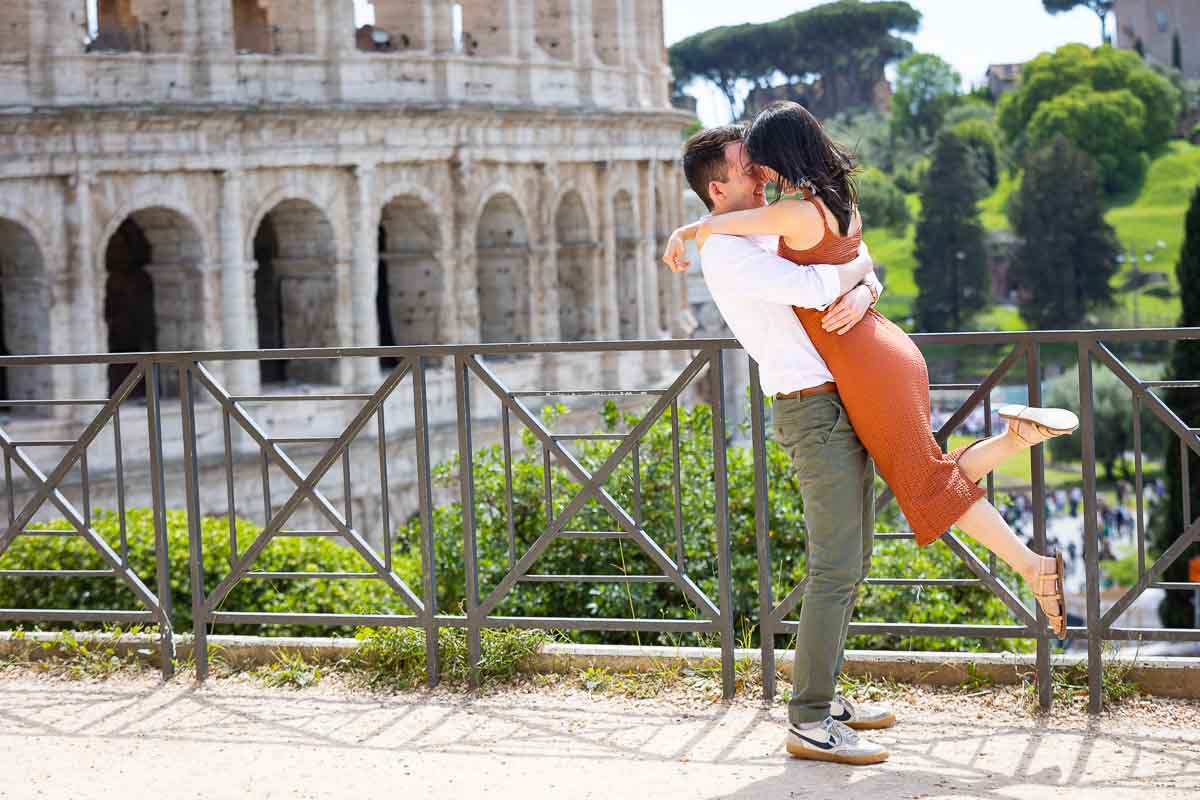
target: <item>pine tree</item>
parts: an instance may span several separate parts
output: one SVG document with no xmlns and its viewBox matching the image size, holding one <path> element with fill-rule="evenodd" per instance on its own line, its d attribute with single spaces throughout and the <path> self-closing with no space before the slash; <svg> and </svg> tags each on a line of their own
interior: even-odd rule
<svg viewBox="0 0 1200 800">
<path fill-rule="evenodd" d="M 1185 240 L 1176 269 L 1181 295 L 1182 309 L 1179 325 L 1185 327 L 1200 325 L 1200 185 L 1193 196 L 1185 221 Z M 1152 551 L 1160 554 L 1175 541 L 1186 527 L 1183 517 L 1183 491 L 1178 440 L 1174 435 L 1168 437 L 1165 455 L 1166 494 L 1154 513 Z M 1174 344 L 1168 374 L 1171 380 L 1194 380 L 1200 377 L 1200 342 L 1180 341 Z M 1162 624 L 1167 627 L 1191 627 L 1193 623 L 1192 592 L 1167 591 L 1159 609 Z M 1193 389 L 1169 389 L 1164 394 L 1164 401 L 1188 426 L 1200 426 L 1200 391 Z M 1200 545 L 1194 543 L 1166 570 L 1163 581 L 1187 581 L 1187 562 L 1190 557 L 1200 556 Z M 1193 517 L 1199 513 L 1200 461 L 1193 453 L 1189 459 L 1190 492 Z"/>
<path fill-rule="evenodd" d="M 917 329 L 925 331 L 961 331 L 974 314 L 987 305 L 990 285 L 984 229 L 979 216 L 978 204 L 983 188 L 971 149 L 955 134 L 944 130 L 938 135 L 929 169 L 923 181 L 921 195 L 921 213 L 917 224 L 915 254 L 917 265 L 914 276 L 918 291 L 914 309 Z"/>
<path fill-rule="evenodd" d="M 1061 135 L 1028 157 L 1020 190 L 1010 199 L 1009 214 L 1013 229 L 1021 241 L 1013 256 L 1010 275 L 1019 288 L 1019 312 L 1031 329 L 1079 328 L 1089 311 L 1113 303 L 1110 282 L 1118 267 L 1117 257 L 1121 249 L 1114 230 L 1104 219 L 1103 192 L 1096 163 Z"/>
</svg>

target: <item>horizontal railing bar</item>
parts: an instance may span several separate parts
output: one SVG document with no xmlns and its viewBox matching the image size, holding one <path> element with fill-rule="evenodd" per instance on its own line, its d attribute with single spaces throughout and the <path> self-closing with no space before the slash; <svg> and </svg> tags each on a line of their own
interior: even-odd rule
<svg viewBox="0 0 1200 800">
<path fill-rule="evenodd" d="M 420 617 L 384 614 L 378 615 L 344 614 L 267 613 L 251 612 L 215 612 L 209 615 L 210 621 L 217 624 L 256 624 L 263 625 L 286 624 L 333 626 L 341 625 L 369 627 L 378 626 L 418 626 L 424 624 Z"/>
<path fill-rule="evenodd" d="M 662 395 L 666 390 L 656 389 L 644 389 L 642 390 L 530 390 L 514 391 L 507 393 L 512 397 L 520 397 L 535 396 L 539 397 L 562 396 L 629 396 Z"/>
<path fill-rule="evenodd" d="M 431 358 L 462 355 L 671 351 L 697 352 L 707 348 L 742 350 L 736 338 L 721 338 L 580 341 L 576 342 L 526 342 L 475 344 L 415 345 L 382 347 L 302 348 L 263 350 L 170 351 L 133 353 L 104 353 L 49 355 L 16 355 L 0 357 L 0 367 L 17 367 L 43 365 L 156 363 L 171 364 L 210 360 L 218 361 L 364 358 L 425 356 Z M 1026 343 L 1076 343 L 1142 341 L 1176 341 L 1200 339 L 1200 328 L 1163 328 L 933 333 L 912 334 L 911 338 L 918 344 L 995 345 Z"/>
<path fill-rule="evenodd" d="M 989 638 L 1030 638 L 1036 635 L 1028 626 L 1013 625 L 945 624 L 922 623 L 852 622 L 849 627 L 849 633 L 870 635 L 921 636 L 969 636 Z M 779 632 L 796 632 L 798 623 L 791 621 L 782 621 L 773 626 Z"/>
<path fill-rule="evenodd" d="M 912 586 L 957 586 L 961 587 L 982 585 L 983 581 L 977 578 L 968 579 L 914 578 L 869 578 L 865 579 L 865 583 L 879 585 Z"/>
<path fill-rule="evenodd" d="M 43 406 L 95 405 L 103 405 L 108 402 L 109 398 L 81 398 L 77 399 L 32 399 L 12 400 L 6 399 L 0 402 L 0 406 L 30 407 Z"/>
<path fill-rule="evenodd" d="M 560 538 L 577 539 L 607 539 L 630 538 L 630 534 L 625 531 L 562 531 L 559 535 Z"/>
<path fill-rule="evenodd" d="M 621 440 L 627 437 L 628 433 L 597 434 L 564 433 L 566 434 L 552 434 L 551 438 L 555 440 L 577 440 L 581 441 L 586 440 Z"/>
<path fill-rule="evenodd" d="M 152 623 L 157 621 L 156 614 L 148 611 L 102 610 L 53 609 L 0 609 L 0 620 L 9 621 L 74 622 L 141 622 Z"/>
<path fill-rule="evenodd" d="M 1149 588 L 1156 588 L 1168 590 L 1200 591 L 1200 583 L 1188 582 L 1174 582 L 1165 581 L 1161 582 L 1153 582 L 1148 585 Z"/>
<path fill-rule="evenodd" d="M 281 530 L 274 534 L 275 537 L 309 538 L 326 537 L 334 537 L 341 536 L 341 532 L 334 530 Z"/>
<path fill-rule="evenodd" d="M 647 583 L 668 582 L 672 580 L 669 576 L 661 575 L 572 575 L 550 574 L 528 574 L 518 579 L 525 582 L 568 582 L 591 583 Z"/>
<path fill-rule="evenodd" d="M 238 395 L 230 396 L 231 401 L 241 403 L 254 403 L 279 401 L 284 402 L 319 401 L 364 400 L 370 399 L 371 394 L 363 393 L 349 393 L 345 394 L 283 395 Z"/>
<path fill-rule="evenodd" d="M 295 572 L 283 571 L 248 571 L 243 578 L 296 580 L 305 579 L 326 579 L 330 580 L 341 579 L 357 580 L 376 579 L 381 577 L 375 572 L 323 572 L 313 571 L 309 572 L 299 571 Z"/>
<path fill-rule="evenodd" d="M 24 529 L 17 535 L 26 536 L 58 536 L 62 537 L 77 536 L 81 534 L 76 530 L 48 529 Z"/>
<path fill-rule="evenodd" d="M 1140 382 L 1144 388 L 1200 388 L 1200 380 L 1149 380 Z"/>
<path fill-rule="evenodd" d="M 1200 629 L 1174 628 L 1169 629 L 1159 628 L 1122 628 L 1112 627 L 1104 632 L 1104 640 L 1136 641 L 1140 640 L 1155 641 L 1200 641 Z"/>
<path fill-rule="evenodd" d="M 876 540 L 910 540 L 915 539 L 915 534 L 911 533 L 893 532 L 882 532 L 880 533 L 876 533 L 872 536 Z"/>
<path fill-rule="evenodd" d="M 332 436 L 287 436 L 283 437 L 266 437 L 267 442 L 273 444 L 311 444 L 336 441 L 340 437 Z"/>
<path fill-rule="evenodd" d="M 690 620 L 597 618 L 543 617 L 524 617 L 502 616 L 498 617 L 484 617 L 477 621 L 482 627 L 493 628 L 543 629 L 552 630 L 558 629 L 588 631 L 632 631 L 678 633 L 719 631 L 719 621 L 709 620 Z M 444 627 L 469 627 L 466 617 L 435 617 L 437 624 Z"/>
<path fill-rule="evenodd" d="M 67 447 L 74 446 L 78 441 L 74 439 L 47 439 L 43 440 L 12 440 L 11 445 L 18 447 Z"/>
<path fill-rule="evenodd" d="M 979 388 L 981 384 L 977 383 L 947 383 L 943 384 L 931 384 L 929 388 L 932 390 L 974 390 Z"/>
<path fill-rule="evenodd" d="M 113 577 L 118 574 L 110 569 L 100 569 L 90 570 L 86 569 L 64 570 L 12 569 L 0 570 L 0 577 Z"/>
</svg>

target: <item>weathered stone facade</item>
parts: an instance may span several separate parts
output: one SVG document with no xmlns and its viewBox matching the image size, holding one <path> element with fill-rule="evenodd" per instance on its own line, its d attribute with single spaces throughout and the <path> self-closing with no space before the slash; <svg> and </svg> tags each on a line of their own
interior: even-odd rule
<svg viewBox="0 0 1200 800">
<path fill-rule="evenodd" d="M 98 0 L 99 19 L 88 19 L 84 0 L 10 0 L 0 10 L 0 236 L 4 349 L 8 354 L 638 338 L 688 335 L 684 278 L 656 266 L 659 243 L 681 219 L 680 131 L 688 116 L 671 109 L 660 0 L 374 0 L 375 25 L 355 30 L 353 0 Z M 218 373 L 235 394 L 253 394 L 281 383 L 367 387 L 380 376 L 378 360 L 217 364 Z M 122 373 L 96 368 L 5 370 L 7 398 L 98 396 Z M 654 376 L 665 361 L 640 358 L 610 362 L 607 376 Z M 562 360 L 546 360 L 547 378 L 562 370 Z"/>
</svg>

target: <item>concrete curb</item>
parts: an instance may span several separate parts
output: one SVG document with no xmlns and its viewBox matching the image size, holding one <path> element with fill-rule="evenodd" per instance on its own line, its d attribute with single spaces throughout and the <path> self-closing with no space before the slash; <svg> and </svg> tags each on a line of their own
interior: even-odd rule
<svg viewBox="0 0 1200 800">
<path fill-rule="evenodd" d="M 1000 685 L 1013 685 L 1032 679 L 1036 664 L 1033 654 L 847 650 L 843 670 L 850 676 L 936 686 L 961 685 L 973 670 L 975 679 Z M 594 667 L 616 672 L 648 672 L 674 666 L 720 663 L 720 648 L 564 644 L 550 643 L 525 668 L 531 672 L 562 673 Z M 358 641 L 350 638 L 209 636 L 210 655 L 236 668 L 250 668 L 274 662 L 280 653 L 299 654 L 308 660 L 325 663 L 341 660 L 357 649 Z M 1143 656 L 1119 661 L 1132 664 L 1130 679 L 1145 692 L 1155 696 L 1200 699 L 1200 658 Z M 37 659 L 58 651 L 59 632 L 40 632 L 14 636 L 12 632 L 0 632 L 0 659 L 16 656 Z M 149 634 L 125 635 L 116 639 L 103 633 L 79 632 L 73 634 L 80 643 L 112 645 L 121 655 L 134 655 L 156 665 L 159 637 Z M 1086 665 L 1086 654 L 1055 654 L 1050 661 L 1055 669 Z M 777 669 L 790 681 L 792 652 L 776 650 Z M 176 636 L 176 657 L 184 661 L 191 656 L 191 637 Z M 760 662 L 761 652 L 756 649 L 737 649 L 734 656 L 740 661 Z"/>
</svg>

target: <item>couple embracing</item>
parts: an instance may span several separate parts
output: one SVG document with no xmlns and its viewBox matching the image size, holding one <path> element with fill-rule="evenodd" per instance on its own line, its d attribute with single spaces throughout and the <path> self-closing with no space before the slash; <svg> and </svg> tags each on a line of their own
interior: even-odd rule
<svg viewBox="0 0 1200 800">
<path fill-rule="evenodd" d="M 687 141 L 682 161 L 688 183 L 712 213 L 674 232 L 662 260 L 674 271 L 687 270 L 686 241 L 694 239 L 703 256 L 702 274 L 714 301 L 735 337 L 759 366 L 762 391 L 773 398 L 773 433 L 794 461 L 805 509 L 808 577 L 798 624 L 786 750 L 796 757 L 855 764 L 879 763 L 889 757 L 886 749 L 859 736 L 857 730 L 886 728 L 897 721 L 889 708 L 855 703 L 835 692 L 856 593 L 869 571 L 874 529 L 874 481 L 876 469 L 893 491 L 919 546 L 928 546 L 954 525 L 998 555 L 1029 583 L 1056 636 L 1066 636 L 1062 554 L 1046 558 L 1029 549 L 988 501 L 978 482 L 1005 459 L 1048 438 L 1072 432 L 1079 423 L 1072 411 L 1009 405 L 997 412 L 1008 422 L 1005 432 L 944 454 L 932 434 L 927 364 L 912 339 L 873 308 L 882 289 L 863 241 L 851 158 L 798 103 L 776 103 L 765 110 L 748 126 L 722 126 L 700 132 Z M 769 205 L 764 196 L 768 182 L 779 188 L 780 198 Z"/>
</svg>

